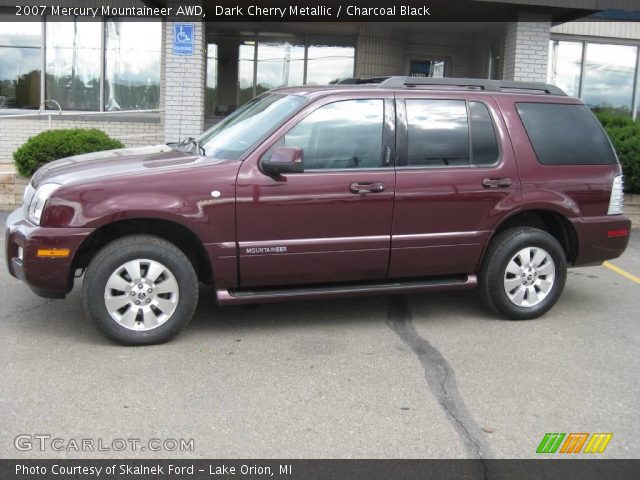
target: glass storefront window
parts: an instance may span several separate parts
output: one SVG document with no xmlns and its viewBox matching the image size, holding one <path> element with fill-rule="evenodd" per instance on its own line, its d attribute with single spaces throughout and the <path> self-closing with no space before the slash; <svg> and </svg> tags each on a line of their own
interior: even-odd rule
<svg viewBox="0 0 640 480">
<path fill-rule="evenodd" d="M 632 105 L 633 88 L 635 80 L 635 71 L 637 56 L 637 47 L 633 46 L 587 43 L 582 96 L 583 101 L 591 107 L 610 108 L 631 112 Z"/>
<path fill-rule="evenodd" d="M 638 73 L 637 76 L 637 83 L 638 81 L 636 88 L 636 102 L 635 109 L 636 107 L 635 114 L 635 119 L 639 119 L 640 117 L 640 73 Z"/>
<path fill-rule="evenodd" d="M 355 53 L 355 49 L 349 40 L 333 39 L 330 37 L 312 37 L 308 48 L 307 61 L 307 84 L 312 85 L 319 85 L 335 83 L 343 79 L 354 77 Z"/>
<path fill-rule="evenodd" d="M 215 115 L 218 102 L 217 82 L 218 55 L 218 50 L 217 45 L 212 43 L 207 45 L 206 76 L 206 94 L 205 115 L 210 116 Z"/>
<path fill-rule="evenodd" d="M 161 32 L 162 24 L 158 22 L 145 22 L 119 21 L 115 19 L 109 19 L 106 23 L 105 48 L 105 62 L 104 107 L 106 111 L 156 109 L 159 105 L 161 46 Z"/>
<path fill-rule="evenodd" d="M 215 88 L 216 97 L 212 103 L 207 96 L 207 116 L 226 115 L 258 95 L 275 88 L 286 86 L 316 85 L 334 83 L 340 80 L 353 77 L 355 64 L 355 41 L 354 37 L 327 35 L 300 35 L 289 33 L 238 32 L 238 34 L 223 32 L 215 36 L 210 36 L 208 40 L 218 46 L 216 54 L 207 55 L 207 66 L 208 78 L 215 71 L 217 78 L 215 87 L 207 81 L 207 88 L 210 93 Z"/>
<path fill-rule="evenodd" d="M 57 100 L 62 108 L 68 110 L 99 110 L 99 105 L 101 48 L 101 39 L 102 25 L 97 22 L 86 21 L 60 22 L 47 22 L 46 35 L 46 66 L 45 89 L 47 99 Z"/>
<path fill-rule="evenodd" d="M 255 96 L 254 89 L 254 57 L 255 41 L 246 41 L 240 45 L 238 71 L 238 98 L 237 105 L 239 106 L 244 104 L 250 100 Z"/>
<path fill-rule="evenodd" d="M 257 69 L 256 92 L 257 95 L 271 89 L 283 86 L 294 86 L 303 84 L 304 76 L 304 46 L 292 44 L 288 42 L 278 42 L 274 41 L 269 43 L 261 42 L 258 45 L 258 64 Z"/>
<path fill-rule="evenodd" d="M 548 74 L 548 82 L 560 88 L 571 96 L 579 96 L 580 81 L 582 57 L 582 43 L 552 40 L 550 46 L 547 76 Z"/>
<path fill-rule="evenodd" d="M 2 27 L 0 31 L 0 109 L 13 108 L 38 108 L 40 103 L 40 90 L 42 51 L 41 24 L 36 22 L 14 22 L 12 19 L 0 16 L 0 23 Z"/>
<path fill-rule="evenodd" d="M 98 111 L 104 106 L 105 111 L 159 109 L 162 25 L 158 22 L 138 22 L 108 17 L 104 22 L 88 20 L 62 21 L 48 17 L 46 22 L 15 22 L 12 16 L 0 15 L 0 108 L 39 108 L 43 99 L 57 100 L 63 110 L 83 110 Z M 42 75 L 43 54 L 46 54 L 45 74 Z M 53 103 L 47 103 L 46 109 L 58 109 Z M 104 92 L 103 106 L 100 100 L 101 85 Z M 99 76 L 104 62 L 104 77 Z M 45 93 L 44 99 L 40 98 L 43 88 Z M 46 34 L 44 39 L 42 35 L 44 25 Z"/>
</svg>

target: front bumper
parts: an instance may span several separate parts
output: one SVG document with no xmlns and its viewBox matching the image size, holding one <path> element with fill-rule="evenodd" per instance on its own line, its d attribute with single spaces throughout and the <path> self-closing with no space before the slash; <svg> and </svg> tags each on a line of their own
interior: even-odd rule
<svg viewBox="0 0 640 480">
<path fill-rule="evenodd" d="M 83 242 L 94 230 L 90 228 L 48 228 L 35 225 L 25 218 L 22 209 L 18 209 L 9 215 L 6 222 L 5 253 L 7 267 L 10 274 L 26 283 L 36 294 L 49 298 L 62 298 L 72 289 L 74 276 L 72 268 L 73 258 Z M 63 248 L 70 249 L 71 253 L 68 257 L 60 258 L 37 258 L 37 249 L 56 249 Z M 21 248 L 23 255 L 18 255 Z"/>
<path fill-rule="evenodd" d="M 595 217 L 582 217 L 571 220 L 576 231 L 578 240 L 578 252 L 573 266 L 583 266 L 600 264 L 605 261 L 619 257 L 625 250 L 628 244 L 631 227 L 631 222 L 626 215 L 610 215 Z M 620 235 L 620 231 L 626 231 L 627 235 Z"/>
</svg>

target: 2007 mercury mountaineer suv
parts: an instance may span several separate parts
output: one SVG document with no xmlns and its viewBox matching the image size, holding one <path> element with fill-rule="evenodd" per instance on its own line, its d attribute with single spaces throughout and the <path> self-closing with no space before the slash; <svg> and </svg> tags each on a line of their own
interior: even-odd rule
<svg viewBox="0 0 640 480">
<path fill-rule="evenodd" d="M 9 271 L 42 297 L 62 298 L 72 289 L 75 279 L 84 274 L 82 294 L 85 311 L 107 337 L 126 344 L 150 344 L 169 340 L 191 320 L 198 300 L 199 284 L 211 285 L 218 303 L 225 304 L 478 288 L 485 303 L 502 317 L 518 320 L 541 316 L 557 302 L 565 284 L 567 267 L 597 264 L 620 255 L 627 245 L 631 221 L 622 213 L 623 191 L 621 168 L 608 137 L 587 106 L 551 85 L 500 81 L 391 77 L 376 85 L 357 84 L 276 89 L 254 99 L 197 138 L 189 138 L 178 144 L 116 150 L 72 157 L 47 164 L 34 175 L 24 195 L 24 205 L 7 219 L 6 258 Z"/>
</svg>

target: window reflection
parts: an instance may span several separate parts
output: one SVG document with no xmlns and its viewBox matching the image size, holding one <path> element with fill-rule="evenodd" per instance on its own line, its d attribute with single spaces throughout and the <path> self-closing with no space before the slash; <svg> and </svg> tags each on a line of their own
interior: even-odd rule
<svg viewBox="0 0 640 480">
<path fill-rule="evenodd" d="M 254 77 L 254 57 L 255 41 L 245 41 L 240 47 L 239 55 L 238 76 L 238 105 L 243 105 L 255 96 L 253 79 Z"/>
<path fill-rule="evenodd" d="M 636 106 L 635 117 L 633 118 L 638 118 L 638 116 L 640 113 L 640 99 L 636 98 Z M 639 94 L 640 96 L 640 74 L 638 74 L 638 83 L 636 87 L 636 96 L 637 98 Z"/>
<path fill-rule="evenodd" d="M 272 42 L 266 43 L 261 41 L 258 45 L 258 60 L 256 90 L 258 94 L 277 87 L 302 85 L 304 76 L 304 46 L 292 44 L 288 42 L 278 43 Z"/>
<path fill-rule="evenodd" d="M 410 67 L 409 76 L 414 77 L 444 78 L 445 70 L 445 60 L 423 60 L 421 61 L 410 61 Z"/>
<path fill-rule="evenodd" d="M 209 116 L 214 115 L 216 112 L 218 101 L 217 83 L 218 79 L 218 49 L 216 44 L 210 43 L 207 47 L 206 79 L 206 110 L 205 114 Z"/>
<path fill-rule="evenodd" d="M 471 139 L 472 150 L 471 161 L 471 165 L 484 166 L 492 165 L 498 161 L 500 153 L 493 123 L 487 106 L 483 103 L 471 101 L 468 105 L 470 117 Z"/>
<path fill-rule="evenodd" d="M 219 106 L 215 108 L 207 108 L 208 115 L 223 115 L 244 104 L 256 96 L 272 89 L 287 86 L 315 85 L 334 83 L 342 79 L 353 77 L 355 62 L 355 41 L 353 37 L 326 35 L 311 35 L 305 36 L 286 33 L 240 32 L 239 36 L 225 32 L 208 39 L 218 45 L 217 57 L 208 55 L 207 62 L 207 73 L 216 72 L 219 81 L 216 87 L 207 84 L 209 89 L 215 88 L 217 97 L 215 101 Z"/>
<path fill-rule="evenodd" d="M 550 43 L 550 48 L 548 64 L 548 82 L 557 86 L 571 96 L 579 96 L 579 91 L 581 70 L 582 54 L 582 42 L 569 42 L 552 40 Z"/>
<path fill-rule="evenodd" d="M 588 43 L 586 53 L 585 74 L 582 97 L 586 104 L 592 107 L 611 108 L 620 109 L 630 112 L 631 108 L 635 70 L 637 55 L 637 47 L 631 46 Z"/>
<path fill-rule="evenodd" d="M 307 79 L 307 84 L 312 85 L 319 85 L 336 83 L 340 80 L 353 77 L 354 73 L 354 65 L 355 49 L 353 46 L 321 45 L 309 45 L 308 52 Z"/>
<path fill-rule="evenodd" d="M 4 16 L 0 16 L 1 27 L 0 32 L 0 108 L 38 108 L 40 101 L 40 81 L 42 56 L 41 47 L 41 24 L 34 22 L 11 23 L 10 19 Z"/>
<path fill-rule="evenodd" d="M 285 135 L 283 145 L 289 147 L 293 146 L 303 148 L 304 154 L 305 170 L 347 168 L 376 168 L 381 166 L 381 152 L 384 110 L 383 101 L 378 99 L 369 100 L 352 100 L 336 102 L 323 106 L 308 115 Z"/>
<path fill-rule="evenodd" d="M 406 100 L 408 131 L 408 165 L 413 166 L 469 166 L 469 132 L 465 100 L 415 100 Z"/>
<path fill-rule="evenodd" d="M 63 109 L 88 110 L 97 110 L 99 106 L 99 80 L 101 56 L 100 46 L 101 24 L 96 22 L 84 21 L 85 22 L 48 22 L 46 32 L 46 98 L 58 101 Z"/>
<path fill-rule="evenodd" d="M 111 19 L 106 22 L 105 88 L 105 110 L 110 111 L 118 110 L 149 109 L 159 108 L 160 69 L 161 51 L 160 53 L 161 22 L 143 22 L 121 21 Z"/>
</svg>

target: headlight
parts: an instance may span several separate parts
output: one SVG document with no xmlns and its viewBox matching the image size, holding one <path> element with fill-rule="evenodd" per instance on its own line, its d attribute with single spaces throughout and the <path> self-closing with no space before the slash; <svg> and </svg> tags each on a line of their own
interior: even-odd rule
<svg viewBox="0 0 640 480">
<path fill-rule="evenodd" d="M 60 186 L 59 184 L 48 183 L 50 184 L 44 184 L 37 188 L 31 200 L 28 211 L 28 218 L 37 225 L 39 225 L 46 203 L 50 197 Z"/>
</svg>

